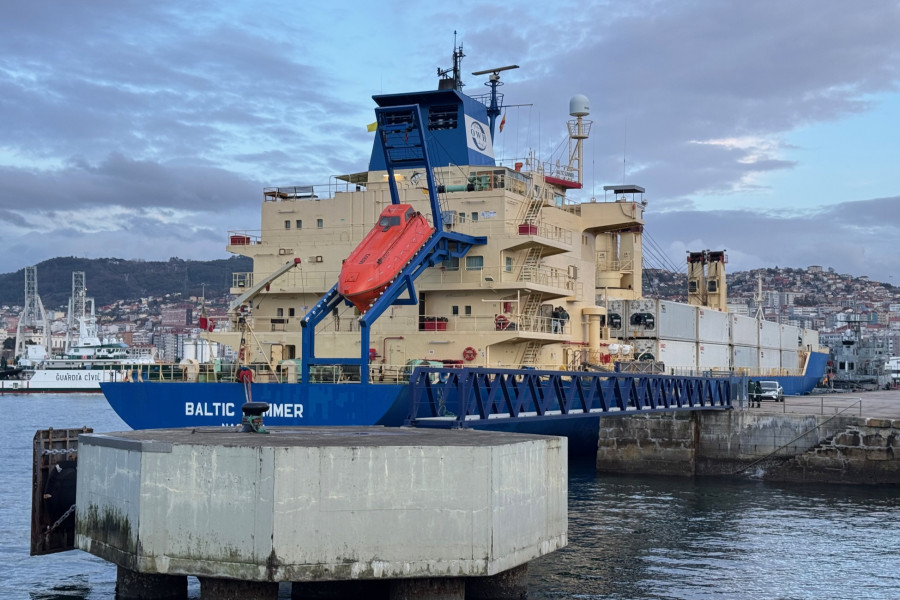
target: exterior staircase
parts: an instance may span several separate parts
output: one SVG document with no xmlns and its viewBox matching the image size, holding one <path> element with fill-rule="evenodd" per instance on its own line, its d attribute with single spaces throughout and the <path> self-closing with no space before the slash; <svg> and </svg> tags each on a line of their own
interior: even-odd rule
<svg viewBox="0 0 900 600">
<path fill-rule="evenodd" d="M 540 342 L 530 341 L 525 345 L 523 357 L 521 361 L 521 365 L 533 366 L 535 365 L 541 346 Z"/>
<path fill-rule="evenodd" d="M 521 270 L 519 280 L 521 281 L 528 282 L 535 281 L 538 268 L 539 268 L 542 252 L 542 248 L 538 246 L 534 246 L 527 249 L 525 258 Z"/>
</svg>

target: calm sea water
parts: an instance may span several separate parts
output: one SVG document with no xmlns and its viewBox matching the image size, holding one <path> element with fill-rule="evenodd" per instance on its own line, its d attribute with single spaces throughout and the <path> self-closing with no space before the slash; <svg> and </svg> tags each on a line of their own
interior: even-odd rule
<svg viewBox="0 0 900 600">
<path fill-rule="evenodd" d="M 595 475 L 590 466 L 571 466 L 569 509 L 569 546 L 529 565 L 529 597 L 533 599 L 709 599 L 732 598 L 775 599 L 900 599 L 900 488 L 776 485 L 755 481 L 737 482 Z M 27 397 L 0 396 L 5 425 L 0 437 L 0 461 L 5 476 L 0 495 L 0 600 L 113 600 L 116 568 L 80 550 L 37 558 L 29 556 L 31 442 L 36 429 L 89 426 L 100 432 L 128 429 L 99 395 L 35 395 Z M 199 584 L 191 579 L 190 597 L 199 598 Z"/>
</svg>

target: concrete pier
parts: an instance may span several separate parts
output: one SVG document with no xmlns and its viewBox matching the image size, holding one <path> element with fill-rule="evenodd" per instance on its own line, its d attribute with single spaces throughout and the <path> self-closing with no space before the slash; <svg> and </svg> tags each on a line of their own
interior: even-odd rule
<svg viewBox="0 0 900 600">
<path fill-rule="evenodd" d="M 349 428 L 283 428 L 264 436 L 216 428 L 140 431 L 80 436 L 76 520 L 76 547 L 119 565 L 119 597 L 161 600 L 181 597 L 186 575 L 198 576 L 203 598 L 277 598 L 278 582 L 294 582 L 292 598 L 341 597 L 350 587 L 388 598 L 521 598 L 527 562 L 567 544 L 567 446 L 565 438 L 459 430 L 358 427 Z"/>
<path fill-rule="evenodd" d="M 601 419 L 597 460 L 597 471 L 692 476 L 751 476 L 774 481 L 856 484 L 900 484 L 900 419 L 868 417 L 822 410 L 817 414 L 790 412 L 778 406 L 779 411 L 760 409 L 720 412 L 698 412 L 687 414 L 654 414 Z"/>
</svg>

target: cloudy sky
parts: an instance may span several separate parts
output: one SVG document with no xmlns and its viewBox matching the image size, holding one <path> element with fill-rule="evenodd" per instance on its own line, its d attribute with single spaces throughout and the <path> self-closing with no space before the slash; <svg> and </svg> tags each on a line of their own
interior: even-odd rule
<svg viewBox="0 0 900 600">
<path fill-rule="evenodd" d="M 495 153 L 511 162 L 533 148 L 543 158 L 552 158 L 564 142 L 569 98 L 578 92 L 590 97 L 593 125 L 585 156 L 585 200 L 610 183 L 635 183 L 648 189 L 647 233 L 672 264 L 682 266 L 686 250 L 727 248 L 731 271 L 767 266 L 819 265 L 900 285 L 900 4 L 895 0 L 851 3 L 841 0 L 557 1 L 549 11 L 547 2 L 288 2 L 233 0 L 226 3 L 110 0 L 6 2 L 0 10 L 0 232 L 6 273 L 57 256 L 140 258 L 150 260 L 224 258 L 227 230 L 258 229 L 263 186 L 327 183 L 330 175 L 364 170 L 371 148 L 372 94 L 435 88 L 437 67 L 449 67 L 455 29 L 463 46 L 466 92 L 486 90 L 470 72 L 513 63 L 521 66 L 503 76 L 508 123 L 495 142 Z"/>
</svg>

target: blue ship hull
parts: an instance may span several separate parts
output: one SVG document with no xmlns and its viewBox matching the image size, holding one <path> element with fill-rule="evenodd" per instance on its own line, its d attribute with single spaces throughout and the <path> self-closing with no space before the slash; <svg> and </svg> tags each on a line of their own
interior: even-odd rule
<svg viewBox="0 0 900 600">
<path fill-rule="evenodd" d="M 830 357 L 828 353 L 820 352 L 811 352 L 809 358 L 805 374 L 797 376 L 776 376 L 754 377 L 750 379 L 758 379 L 768 381 L 776 381 L 780 383 L 784 391 L 785 396 L 805 395 L 810 393 L 816 386 L 821 384 L 826 372 L 827 363 Z"/>
<path fill-rule="evenodd" d="M 402 426 L 409 413 L 409 384 L 281 384 L 267 383 L 251 385 L 252 401 L 269 403 L 270 408 L 264 417 L 265 427 L 304 426 Z M 134 382 L 102 384 L 102 389 L 110 405 L 123 421 L 133 429 L 178 428 L 182 427 L 237 426 L 241 421 L 241 406 L 245 401 L 244 386 L 237 383 L 209 383 Z M 542 417 L 476 424 L 472 428 L 509 432 L 565 436 L 569 438 L 569 450 L 574 455 L 596 450 L 599 420 L 603 415 L 573 419 Z"/>
<path fill-rule="evenodd" d="M 401 425 L 408 414 L 408 384 L 296 384 L 258 383 L 250 385 L 252 401 L 269 403 L 270 408 L 263 418 L 266 426 L 340 426 Z M 235 426 L 241 423 L 241 405 L 246 401 L 244 387 L 238 383 L 133 382 L 102 384 L 101 388 L 112 408 L 127 425 L 134 429 L 149 429 L 206 426 Z"/>
<path fill-rule="evenodd" d="M 251 400 L 270 404 L 270 408 L 264 419 L 267 427 L 292 426 L 401 426 L 410 413 L 409 384 L 310 383 L 258 383 L 251 385 Z M 238 383 L 220 383 L 129 382 L 100 384 L 110 405 L 125 423 L 134 429 L 212 426 L 237 426 L 241 420 L 241 405 L 246 401 L 244 386 Z M 578 418 L 555 418 L 550 416 L 508 420 L 490 419 L 472 426 L 477 429 L 567 436 L 572 454 L 596 449 L 598 421 L 605 414 Z M 827 353 L 811 353 L 805 376 L 771 376 L 762 379 L 780 381 L 786 395 L 808 394 L 823 378 L 828 359 Z"/>
</svg>

